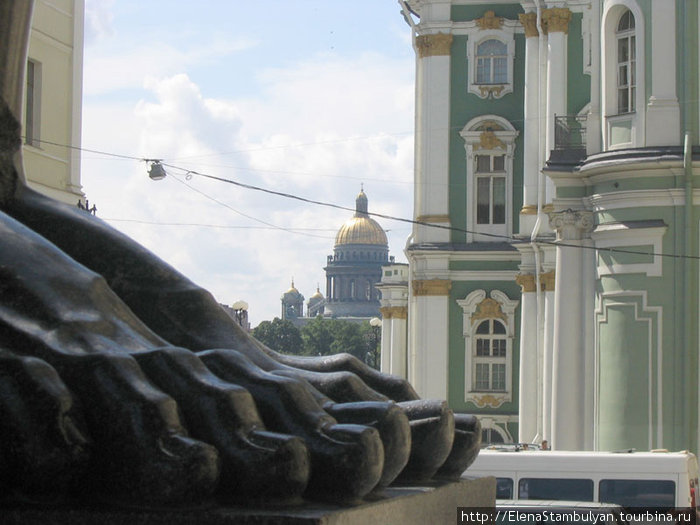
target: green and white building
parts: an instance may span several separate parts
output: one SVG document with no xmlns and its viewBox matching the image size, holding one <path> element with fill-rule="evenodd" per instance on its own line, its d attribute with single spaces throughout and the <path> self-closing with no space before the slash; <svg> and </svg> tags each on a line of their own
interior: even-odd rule
<svg viewBox="0 0 700 525">
<path fill-rule="evenodd" d="M 699 75 L 699 8 L 695 0 L 398 0 L 413 33 L 416 61 L 415 226 L 406 250 L 409 266 L 404 281 L 397 280 L 391 266 L 384 267 L 392 291 L 383 301 L 385 334 L 405 325 L 406 337 L 384 336 L 383 370 L 408 377 L 422 396 L 448 399 L 454 411 L 480 414 L 487 441 L 543 442 L 557 449 L 699 449 L 698 252 L 700 233 Z M 396 287 L 405 281 L 403 294 Z"/>
</svg>

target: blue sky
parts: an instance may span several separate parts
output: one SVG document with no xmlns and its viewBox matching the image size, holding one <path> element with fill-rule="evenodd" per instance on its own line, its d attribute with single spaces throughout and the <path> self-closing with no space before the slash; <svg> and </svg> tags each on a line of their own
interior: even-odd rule
<svg viewBox="0 0 700 525">
<path fill-rule="evenodd" d="M 145 162 L 84 152 L 82 172 L 84 190 L 101 217 L 145 245 L 228 305 L 240 299 L 249 302 L 252 325 L 280 315 L 280 297 L 292 281 L 307 298 L 320 286 L 325 294 L 324 262 L 332 250 L 335 232 L 352 213 L 301 203 L 186 174 L 188 170 L 350 207 L 363 182 L 371 211 L 411 219 L 413 187 L 414 56 L 407 27 L 394 0 L 362 0 L 349 3 L 333 0 L 184 1 L 86 0 L 86 34 L 84 67 L 83 148 L 140 158 L 160 158 L 174 167 L 163 182 L 150 181 Z M 379 219 L 388 234 L 391 254 L 401 261 L 410 225 Z"/>
</svg>

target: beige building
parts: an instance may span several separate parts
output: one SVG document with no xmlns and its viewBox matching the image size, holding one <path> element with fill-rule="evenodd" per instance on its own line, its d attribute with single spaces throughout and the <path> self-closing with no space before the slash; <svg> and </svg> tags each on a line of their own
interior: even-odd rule
<svg viewBox="0 0 700 525">
<path fill-rule="evenodd" d="M 25 172 L 30 186 L 40 192 L 67 203 L 76 204 L 83 198 L 80 181 L 81 114 L 82 100 L 83 51 L 84 29 L 84 0 L 36 0 L 34 10 L 28 57 L 23 123 Z"/>
</svg>

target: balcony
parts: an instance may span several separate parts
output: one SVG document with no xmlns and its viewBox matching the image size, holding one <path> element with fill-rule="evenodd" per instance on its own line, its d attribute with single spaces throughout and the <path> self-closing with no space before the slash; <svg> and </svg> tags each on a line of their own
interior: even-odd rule
<svg viewBox="0 0 700 525">
<path fill-rule="evenodd" d="M 551 152 L 549 163 L 564 164 L 578 163 L 586 157 L 586 127 L 587 119 L 585 115 L 554 116 L 554 148 Z"/>
</svg>

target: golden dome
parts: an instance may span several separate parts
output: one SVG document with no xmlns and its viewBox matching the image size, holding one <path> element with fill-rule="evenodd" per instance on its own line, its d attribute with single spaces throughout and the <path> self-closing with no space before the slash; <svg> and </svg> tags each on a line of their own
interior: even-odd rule
<svg viewBox="0 0 700 525">
<path fill-rule="evenodd" d="M 322 292 L 321 294 L 320 289 L 317 285 L 317 289 L 316 292 L 309 298 L 312 299 L 322 299 L 324 298 Z"/>
<path fill-rule="evenodd" d="M 296 289 L 294 285 L 294 281 L 292 279 L 291 283 L 291 287 L 283 294 L 283 298 L 286 297 L 296 297 L 301 296 L 300 292 Z"/>
<path fill-rule="evenodd" d="M 335 245 L 361 244 L 380 245 L 384 246 L 388 245 L 388 239 L 382 227 L 373 219 L 368 214 L 368 200 L 363 190 L 361 190 L 356 199 L 356 210 L 354 216 L 340 227 L 335 239 Z"/>
</svg>

